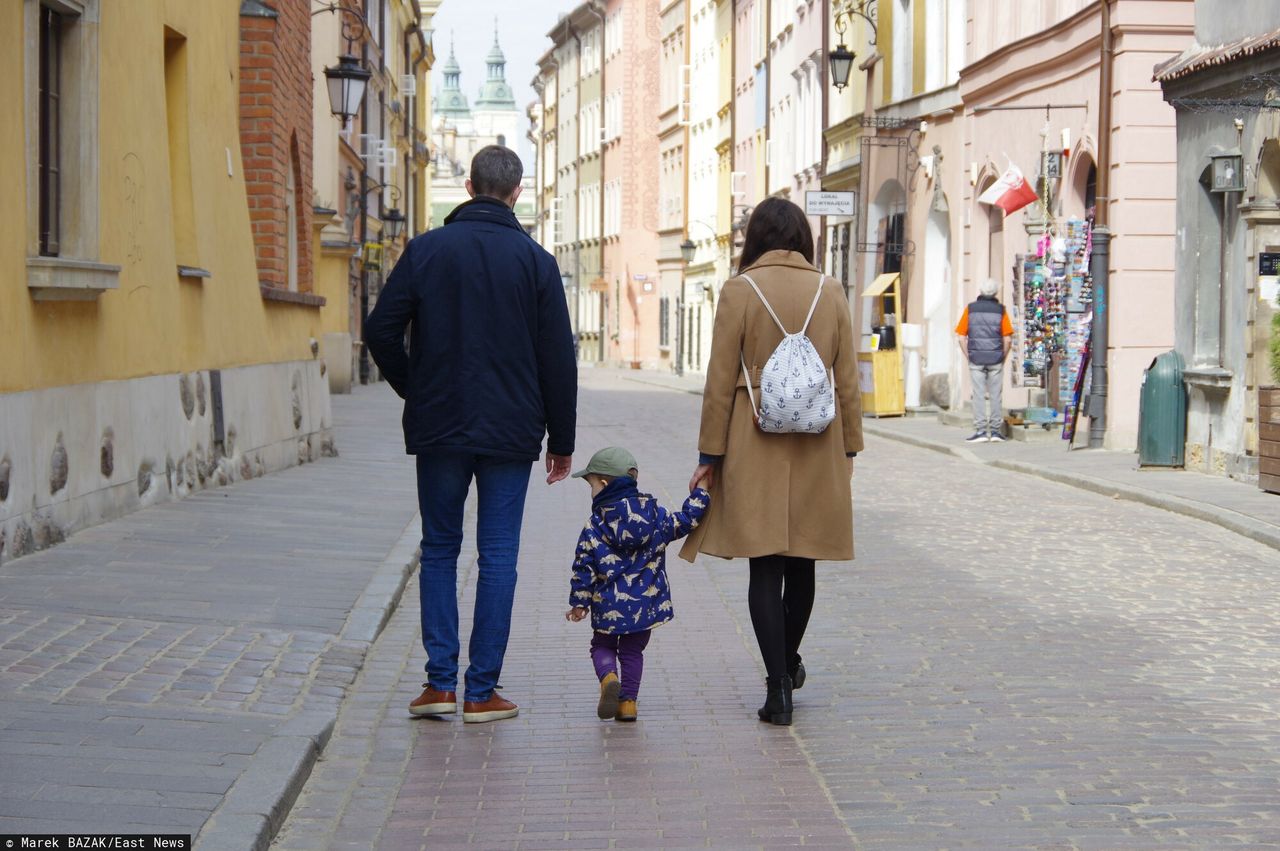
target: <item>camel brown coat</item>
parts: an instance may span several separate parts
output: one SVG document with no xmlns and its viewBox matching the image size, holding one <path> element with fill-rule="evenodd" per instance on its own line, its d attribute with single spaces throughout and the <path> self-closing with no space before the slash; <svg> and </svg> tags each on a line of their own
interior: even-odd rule
<svg viewBox="0 0 1280 851">
<path fill-rule="evenodd" d="M 807 334 L 825 364 L 834 373 L 837 398 L 836 418 L 821 435 L 761 433 L 755 422 L 739 358 L 741 352 L 757 389 L 761 370 L 784 336 L 748 283 L 739 276 L 725 283 L 717 310 L 703 403 L 699 448 L 702 453 L 724 457 L 714 471 L 710 511 L 684 544 L 680 556 L 691 562 L 699 552 L 728 558 L 782 555 L 825 560 L 847 560 L 853 557 L 852 503 L 846 456 L 863 448 L 856 350 L 848 304 L 839 283 L 828 277 Z M 797 252 L 774 251 L 766 253 L 748 270 L 790 334 L 800 331 L 817 289 L 820 274 Z"/>
</svg>

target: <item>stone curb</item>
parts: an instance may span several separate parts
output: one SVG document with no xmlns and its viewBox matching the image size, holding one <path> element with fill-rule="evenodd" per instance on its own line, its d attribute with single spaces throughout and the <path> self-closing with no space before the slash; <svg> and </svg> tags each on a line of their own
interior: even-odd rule
<svg viewBox="0 0 1280 851">
<path fill-rule="evenodd" d="M 1132 501 L 1213 524 L 1272 548 L 1280 550 L 1280 532 L 1267 524 L 1229 510 L 1214 507 L 1182 498 L 1080 474 L 1044 468 L 1024 462 L 999 459 L 983 459 L 971 451 L 911 435 L 905 435 L 864 422 L 863 430 L 866 434 L 950 455 L 968 461 L 999 469 L 1038 477 L 1102 495 Z"/>
<path fill-rule="evenodd" d="M 285 722 L 255 754 L 249 767 L 235 782 L 216 811 L 199 833 L 194 844 L 203 851 L 266 851 L 309 778 L 313 768 L 333 733 L 341 702 L 318 711 L 305 711 Z M 371 646 L 391 618 L 417 565 L 421 523 L 416 513 L 356 601 L 333 645 L 350 642 Z"/>
<path fill-rule="evenodd" d="M 864 420 L 864 433 L 920 448 L 943 453 L 970 462 L 1041 478 L 1099 494 L 1129 500 L 1210 523 L 1269 547 L 1280 550 L 1280 530 L 1245 515 L 1178 497 L 1080 474 L 1043 468 L 1024 462 L 982 458 L 970 450 L 880 427 L 870 420 Z M 639 376 L 622 376 L 628 381 L 701 396 L 701 388 L 682 387 L 675 383 Z"/>
</svg>

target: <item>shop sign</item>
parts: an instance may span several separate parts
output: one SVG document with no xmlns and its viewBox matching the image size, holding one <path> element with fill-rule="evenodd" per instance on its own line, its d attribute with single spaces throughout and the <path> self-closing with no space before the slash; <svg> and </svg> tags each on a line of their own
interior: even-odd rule
<svg viewBox="0 0 1280 851">
<path fill-rule="evenodd" d="M 806 215 L 825 216 L 855 216 L 855 193 L 851 191 L 806 191 Z"/>
</svg>

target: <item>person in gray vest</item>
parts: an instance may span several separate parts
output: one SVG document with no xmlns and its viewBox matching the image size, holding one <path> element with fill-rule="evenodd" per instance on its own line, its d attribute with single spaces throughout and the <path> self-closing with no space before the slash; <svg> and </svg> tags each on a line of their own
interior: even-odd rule
<svg viewBox="0 0 1280 851">
<path fill-rule="evenodd" d="M 1005 309 L 996 298 L 999 283 L 988 277 L 981 286 L 979 298 L 967 306 L 956 328 L 960 347 L 969 361 L 973 391 L 974 433 L 965 440 L 969 443 L 990 442 L 1004 442 L 1002 400 L 1003 366 L 1010 350 L 1013 329 Z"/>
</svg>

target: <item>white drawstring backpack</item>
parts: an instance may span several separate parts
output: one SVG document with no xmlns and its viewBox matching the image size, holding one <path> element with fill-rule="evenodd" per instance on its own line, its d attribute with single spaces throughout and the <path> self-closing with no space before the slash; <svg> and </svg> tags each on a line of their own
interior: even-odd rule
<svg viewBox="0 0 1280 851">
<path fill-rule="evenodd" d="M 802 328 L 795 334 L 789 334 L 751 276 L 743 275 L 785 337 L 766 362 L 761 374 L 759 408 L 752 391 L 751 376 L 741 352 L 740 357 L 754 416 L 760 430 L 770 433 L 822 433 L 835 418 L 835 391 L 834 380 L 806 333 L 821 296 L 825 276 L 820 274 L 818 289 Z"/>
</svg>

